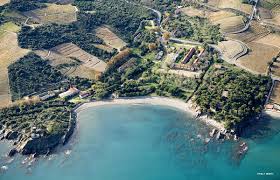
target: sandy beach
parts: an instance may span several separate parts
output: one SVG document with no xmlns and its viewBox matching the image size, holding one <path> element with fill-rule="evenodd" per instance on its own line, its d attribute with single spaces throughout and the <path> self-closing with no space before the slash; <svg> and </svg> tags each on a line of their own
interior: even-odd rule
<svg viewBox="0 0 280 180">
<path fill-rule="evenodd" d="M 264 112 L 265 114 L 276 118 L 280 118 L 280 112 L 275 111 L 265 110 Z"/>
<path fill-rule="evenodd" d="M 116 104 L 125 105 L 130 104 L 134 105 L 141 104 L 147 104 L 164 106 L 168 106 L 176 108 L 191 114 L 194 118 L 197 114 L 191 107 L 193 105 L 189 102 L 185 102 L 181 100 L 173 98 L 161 97 L 156 97 L 144 96 L 146 97 L 124 98 L 119 98 L 111 100 L 106 100 L 89 102 L 83 104 L 75 110 L 76 113 L 80 113 L 84 110 L 88 108 L 105 105 L 111 105 Z M 205 116 L 203 116 L 198 119 L 200 120 L 211 126 L 220 130 L 224 130 L 224 126 L 220 123 L 216 121 Z"/>
</svg>

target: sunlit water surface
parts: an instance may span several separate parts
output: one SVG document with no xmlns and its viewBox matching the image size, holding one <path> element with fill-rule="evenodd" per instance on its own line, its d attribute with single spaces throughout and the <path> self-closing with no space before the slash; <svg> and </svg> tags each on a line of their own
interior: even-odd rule
<svg viewBox="0 0 280 180">
<path fill-rule="evenodd" d="M 236 150 L 239 144 L 232 142 L 219 142 L 212 140 L 208 143 L 204 143 L 209 133 L 208 127 L 193 118 L 188 114 L 179 110 L 164 106 L 142 105 L 109 105 L 86 109 L 78 116 L 78 128 L 68 145 L 62 148 L 54 155 L 43 157 L 32 163 L 22 163 L 26 157 L 16 156 L 13 161 L 2 156 L 0 160 L 0 166 L 7 166 L 7 170 L 1 172 L 0 180 L 52 180 L 56 179 L 79 180 L 158 180 L 212 180 L 261 179 L 280 179 L 280 119 L 265 118 L 258 128 L 254 127 L 249 133 L 245 134 L 245 139 L 249 144 L 249 150 L 244 159 L 240 160 L 236 156 Z M 0 154 L 6 153 L 9 147 L 8 143 L 0 143 Z"/>
</svg>

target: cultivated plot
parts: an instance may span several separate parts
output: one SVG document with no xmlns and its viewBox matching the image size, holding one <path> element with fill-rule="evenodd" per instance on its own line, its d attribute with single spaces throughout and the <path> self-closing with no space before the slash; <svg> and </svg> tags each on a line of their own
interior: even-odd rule
<svg viewBox="0 0 280 180">
<path fill-rule="evenodd" d="M 260 74 L 266 74 L 268 66 L 268 63 L 271 62 L 272 58 L 276 56 L 279 52 L 279 48 L 276 47 L 263 44 L 254 42 L 251 42 L 247 44 L 250 50 L 250 52 L 246 55 L 242 57 L 237 60 L 237 63 L 241 65 L 246 69 L 253 72 Z"/>
<path fill-rule="evenodd" d="M 77 19 L 76 11 L 77 11 L 76 7 L 69 4 L 70 5 L 63 5 L 51 4 L 47 4 L 47 6 L 46 8 L 38 9 L 30 11 L 24 13 L 27 17 L 31 17 L 33 21 L 34 20 L 38 22 L 43 24 L 47 23 L 51 23 L 66 24 L 76 21 Z"/>
<path fill-rule="evenodd" d="M 218 8 L 225 9 L 234 9 L 242 12 L 247 14 L 251 14 L 252 10 L 252 5 L 245 4 L 240 0 L 208 0 L 208 4 L 212 6 L 214 6 Z"/>
<path fill-rule="evenodd" d="M 92 55 L 83 50 L 74 44 L 70 43 L 64 43 L 66 44 L 62 44 L 51 49 L 51 51 L 53 51 L 65 57 L 70 58 L 78 59 L 83 65 L 84 66 L 89 68 L 97 72 L 104 72 L 106 69 L 107 64 L 103 61 Z"/>
<path fill-rule="evenodd" d="M 25 55 L 30 51 L 19 47 L 18 46 L 17 35 L 16 33 L 19 29 L 19 27 L 14 24 L 10 23 L 6 23 L 0 27 L 0 108 L 9 105 L 11 102 L 11 97 L 9 84 L 8 73 L 8 66 L 17 60 Z"/>
<path fill-rule="evenodd" d="M 96 29 L 96 36 L 104 40 L 104 41 L 107 45 L 120 51 L 125 45 L 126 47 L 126 43 L 121 39 L 107 27 L 103 26 Z"/>
</svg>

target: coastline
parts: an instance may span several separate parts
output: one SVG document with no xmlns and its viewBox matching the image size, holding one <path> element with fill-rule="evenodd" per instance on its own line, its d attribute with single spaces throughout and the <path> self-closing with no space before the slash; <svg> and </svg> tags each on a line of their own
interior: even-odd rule
<svg viewBox="0 0 280 180">
<path fill-rule="evenodd" d="M 193 109 L 191 108 L 193 103 L 189 102 L 185 102 L 182 100 L 173 98 L 154 96 L 141 96 L 143 97 L 138 97 L 120 98 L 109 100 L 94 101 L 90 102 L 84 103 L 78 107 L 75 111 L 77 115 L 83 111 L 84 110 L 93 107 L 101 106 L 106 105 L 126 105 L 130 104 L 134 105 L 145 104 L 156 105 L 173 107 L 180 110 L 190 114 L 194 117 L 197 116 L 197 112 Z M 206 116 L 202 116 L 198 118 L 198 119 L 206 124 L 219 130 L 225 130 L 224 126 L 220 123 Z"/>
<path fill-rule="evenodd" d="M 268 110 L 264 110 L 263 113 L 266 115 L 271 116 L 275 118 L 280 118 L 280 112 Z"/>
</svg>

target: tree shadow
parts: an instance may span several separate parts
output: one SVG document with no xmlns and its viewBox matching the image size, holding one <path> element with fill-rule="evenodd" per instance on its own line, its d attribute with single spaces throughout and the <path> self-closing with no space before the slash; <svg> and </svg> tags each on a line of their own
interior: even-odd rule
<svg viewBox="0 0 280 180">
<path fill-rule="evenodd" d="M 280 120 L 274 118 L 268 115 L 263 115 L 262 118 L 258 119 L 259 120 L 255 119 L 255 121 L 246 127 L 241 133 L 241 137 L 245 139 L 250 139 L 256 142 L 258 142 L 260 143 L 267 140 L 280 133 Z"/>
</svg>

